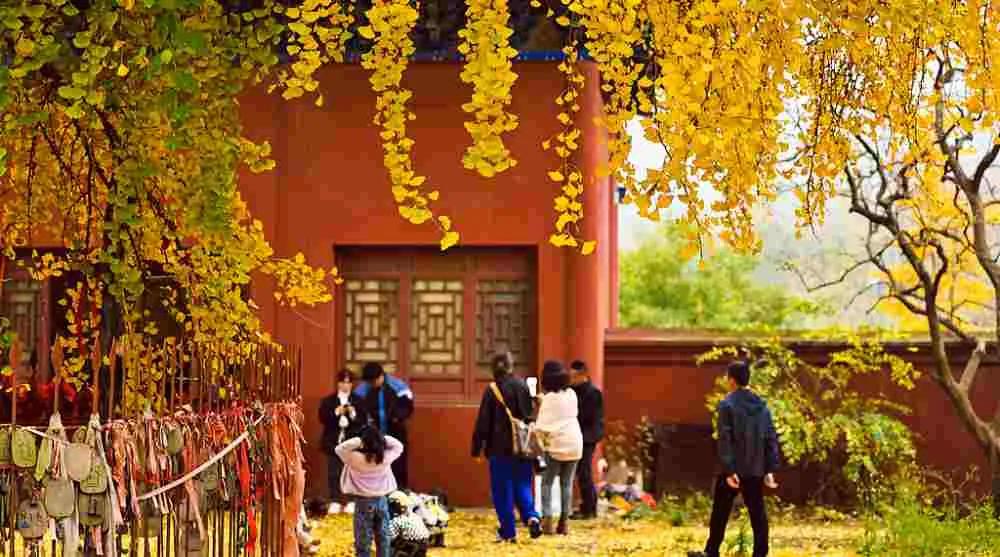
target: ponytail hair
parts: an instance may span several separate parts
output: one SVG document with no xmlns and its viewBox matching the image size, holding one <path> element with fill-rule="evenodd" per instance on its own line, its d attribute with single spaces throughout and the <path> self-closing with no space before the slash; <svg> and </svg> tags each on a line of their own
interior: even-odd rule
<svg viewBox="0 0 1000 557">
<path fill-rule="evenodd" d="M 491 363 L 492 372 L 494 380 L 498 381 L 504 377 L 512 373 L 514 365 L 514 359 L 512 354 L 508 351 L 503 351 L 493 356 Z"/>
<path fill-rule="evenodd" d="M 360 436 L 362 443 L 362 447 L 358 450 L 364 455 L 369 463 L 381 464 L 383 463 L 386 446 L 385 438 L 379 430 L 379 429 L 370 425 L 366 425 L 361 431 Z"/>
</svg>

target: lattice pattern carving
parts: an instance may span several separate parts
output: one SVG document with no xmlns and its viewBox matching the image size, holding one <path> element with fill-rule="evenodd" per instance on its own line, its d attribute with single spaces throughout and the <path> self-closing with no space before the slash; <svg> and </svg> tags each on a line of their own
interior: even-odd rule
<svg viewBox="0 0 1000 557">
<path fill-rule="evenodd" d="M 345 365 L 356 372 L 366 363 L 372 361 L 381 363 L 388 373 L 396 373 L 398 369 L 399 303 L 399 282 L 395 280 L 348 280 L 345 285 Z"/>
<path fill-rule="evenodd" d="M 412 289 L 410 349 L 411 371 L 415 375 L 461 376 L 463 368 L 463 301 L 464 287 L 462 281 L 440 281 L 414 280 Z"/>
<path fill-rule="evenodd" d="M 11 280 L 3 287 L 2 315 L 9 319 L 11 328 L 17 335 L 21 342 L 22 350 L 22 361 L 16 364 L 23 366 L 28 365 L 32 352 L 38 345 L 40 339 L 41 313 L 41 294 L 42 286 L 40 282 L 32 280 Z"/>
<path fill-rule="evenodd" d="M 477 283 L 476 308 L 476 360 L 477 368 L 482 374 L 491 375 L 491 356 L 502 350 L 510 350 L 514 355 L 516 368 L 520 370 L 530 369 L 535 364 L 530 335 L 531 301 L 531 291 L 530 282 L 523 280 L 482 280 Z"/>
</svg>

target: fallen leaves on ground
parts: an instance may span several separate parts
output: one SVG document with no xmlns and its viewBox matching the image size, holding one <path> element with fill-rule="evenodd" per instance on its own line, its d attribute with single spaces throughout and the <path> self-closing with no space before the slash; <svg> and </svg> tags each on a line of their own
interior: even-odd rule
<svg viewBox="0 0 1000 557">
<path fill-rule="evenodd" d="M 519 544 L 514 546 L 494 544 L 496 524 L 495 517 L 486 511 L 458 511 L 453 514 L 446 540 L 447 548 L 430 550 L 429 556 L 491 556 L 524 557 L 586 555 L 601 556 L 634 556 L 641 557 L 686 556 L 688 551 L 702 548 L 708 527 L 697 524 L 674 527 L 664 521 L 648 519 L 628 522 L 613 518 L 586 523 L 573 522 L 571 534 L 565 537 L 556 536 L 530 540 L 525 529 L 519 530 Z M 773 524 L 771 530 L 771 557 L 811 556 L 838 557 L 856 556 L 854 548 L 862 533 L 860 525 L 845 521 L 836 523 L 794 522 Z M 318 522 L 313 534 L 322 541 L 318 555 L 325 557 L 353 557 L 353 530 L 351 518 L 343 515 L 326 518 Z M 739 531 L 739 520 L 732 520 L 726 542 L 730 544 Z"/>
</svg>

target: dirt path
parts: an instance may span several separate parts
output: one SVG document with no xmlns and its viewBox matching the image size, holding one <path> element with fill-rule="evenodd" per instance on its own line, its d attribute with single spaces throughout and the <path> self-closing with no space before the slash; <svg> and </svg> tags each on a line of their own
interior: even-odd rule
<svg viewBox="0 0 1000 557">
<path fill-rule="evenodd" d="M 431 550 L 429 556 L 500 556 L 523 557 L 591 555 L 596 556 L 686 556 L 688 550 L 701 548 L 707 529 L 697 525 L 674 527 L 663 521 L 646 520 L 631 522 L 609 519 L 588 523 L 572 523 L 574 529 L 568 537 L 544 537 L 539 540 L 529 540 L 525 531 L 519 532 L 519 544 L 515 546 L 494 544 L 495 519 L 486 511 L 458 511 L 453 515 L 445 549 Z M 778 524 L 772 526 L 771 557 L 811 556 L 842 557 L 857 555 L 853 549 L 861 533 L 859 526 L 847 523 L 819 524 Z M 354 555 L 352 526 L 349 517 L 334 517 L 319 522 L 315 534 L 322 542 L 319 555 L 326 557 L 346 557 Z M 729 541 L 735 540 L 739 531 L 739 522 L 733 522 L 730 529 Z"/>
</svg>

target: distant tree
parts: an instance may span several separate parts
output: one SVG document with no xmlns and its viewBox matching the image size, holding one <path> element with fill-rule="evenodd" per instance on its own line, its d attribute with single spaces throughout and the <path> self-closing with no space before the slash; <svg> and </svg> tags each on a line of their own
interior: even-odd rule
<svg viewBox="0 0 1000 557">
<path fill-rule="evenodd" d="M 740 254 L 726 248 L 700 260 L 691 256 L 686 248 L 689 244 L 687 232 L 681 224 L 662 224 L 655 233 L 644 239 L 636 250 L 623 254 L 621 266 L 620 321 L 623 326 L 653 328 L 699 328 L 725 330 L 768 329 L 797 329 L 797 320 L 804 319 L 818 311 L 817 304 L 789 293 L 785 287 L 757 283 L 752 276 L 761 262 L 758 257 Z"/>
</svg>

